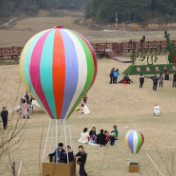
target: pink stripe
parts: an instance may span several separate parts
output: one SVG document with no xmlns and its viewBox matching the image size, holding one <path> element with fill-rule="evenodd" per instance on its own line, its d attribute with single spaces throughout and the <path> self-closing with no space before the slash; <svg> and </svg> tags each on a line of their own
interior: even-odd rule
<svg viewBox="0 0 176 176">
<path fill-rule="evenodd" d="M 33 51 L 30 64 L 30 73 L 31 81 L 35 91 L 43 104 L 48 113 L 53 120 L 54 118 L 48 104 L 42 88 L 40 74 L 40 63 L 42 52 L 43 46 L 47 36 L 53 30 L 49 30 L 41 36 L 41 37 L 36 44 L 33 50 Z"/>
</svg>

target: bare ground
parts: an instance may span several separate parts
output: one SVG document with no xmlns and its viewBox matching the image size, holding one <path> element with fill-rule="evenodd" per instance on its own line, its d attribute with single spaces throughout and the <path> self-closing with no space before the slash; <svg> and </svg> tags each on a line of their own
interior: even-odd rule
<svg viewBox="0 0 176 176">
<path fill-rule="evenodd" d="M 120 68 L 120 74 L 119 81 L 123 77 L 122 72 L 130 65 L 107 59 L 102 59 L 98 61 L 98 73 L 96 81 L 94 85 L 88 94 L 88 106 L 91 112 L 91 115 L 83 115 L 78 112 L 74 112 L 70 118 L 72 132 L 75 148 L 80 144 L 77 141 L 83 128 L 88 127 L 89 131 L 94 125 L 98 130 L 103 129 L 110 131 L 115 123 L 119 131 L 119 139 L 114 147 L 102 147 L 84 146 L 88 155 L 86 169 L 90 176 L 110 176 L 114 175 L 125 176 L 131 175 L 136 176 L 140 175 L 145 176 L 154 176 L 158 174 L 155 168 L 151 162 L 147 157 L 145 153 L 147 152 L 163 173 L 164 176 L 168 174 L 156 151 L 156 147 L 160 150 L 165 162 L 167 161 L 170 168 L 174 168 L 171 165 L 171 151 L 175 152 L 176 141 L 175 136 L 176 132 L 175 119 L 176 108 L 175 107 L 176 100 L 175 93 L 176 89 L 172 88 L 172 80 L 164 82 L 164 88 L 159 88 L 155 93 L 152 89 L 152 81 L 146 78 L 143 89 L 139 89 L 138 76 L 130 76 L 134 83 L 130 85 L 125 85 L 121 84 L 113 85 L 109 85 L 109 73 L 112 67 Z M 56 18 L 51 18 L 29 18 L 21 21 L 11 29 L 5 30 L 0 30 L 1 45 L 13 45 L 5 43 L 16 43 L 16 46 L 22 46 L 31 37 L 36 33 L 47 28 L 51 28 L 56 25 L 62 25 L 68 28 L 78 31 L 90 39 L 91 42 L 104 41 L 128 41 L 131 37 L 138 39 L 145 34 L 138 32 L 128 32 L 122 31 L 111 33 L 99 31 L 91 31 L 84 27 L 74 24 L 75 18 L 70 17 Z M 21 159 L 23 162 L 21 175 L 39 176 L 39 152 L 43 153 L 44 145 L 49 121 L 49 117 L 45 114 L 41 108 L 35 108 L 30 120 L 28 120 L 28 125 L 24 133 L 25 138 L 21 144 L 19 149 L 12 154 L 13 160 L 15 160 L 18 168 Z M 25 90 L 20 77 L 18 64 L 11 66 L 0 66 L 0 107 L 5 106 L 9 109 L 19 105 L 20 98 L 24 96 Z M 140 168 L 140 173 L 129 174 L 128 169 L 128 161 L 130 154 L 124 142 L 124 136 L 127 131 L 123 126 L 129 126 L 129 129 L 138 129 L 142 131 L 145 137 L 145 142 L 139 154 Z M 145 32 L 147 40 L 163 40 L 163 32 L 158 32 Z M 161 107 L 162 114 L 158 117 L 153 117 L 153 108 L 156 103 Z M 157 63 L 166 63 L 166 56 L 160 56 Z M 49 154 L 51 137 L 50 136 L 47 150 Z M 41 141 L 42 131 L 43 129 L 42 148 L 39 147 Z M 132 160 L 137 161 L 136 156 L 132 156 Z M 175 31 L 171 31 L 173 39 Z M 9 175 L 8 169 L 4 175 Z M 14 117 L 18 117 L 17 112 Z M 18 100 L 16 103 L 16 96 Z M 3 164 L 0 167 L 3 168 Z M 77 173 L 78 175 L 78 166 Z"/>
</svg>

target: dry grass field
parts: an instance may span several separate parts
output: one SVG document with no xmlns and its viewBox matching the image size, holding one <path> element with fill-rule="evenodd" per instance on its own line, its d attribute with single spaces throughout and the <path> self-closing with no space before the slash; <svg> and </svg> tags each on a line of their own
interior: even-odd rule
<svg viewBox="0 0 176 176">
<path fill-rule="evenodd" d="M 123 76 L 122 72 L 130 65 L 105 58 L 98 60 L 98 73 L 96 81 L 92 88 L 88 94 L 88 101 L 87 105 L 91 112 L 89 115 L 83 115 L 78 112 L 74 112 L 70 118 L 72 134 L 75 148 L 79 145 L 78 141 L 80 134 L 85 126 L 90 130 L 94 125 L 98 130 L 103 129 L 110 131 L 115 123 L 119 131 L 119 139 L 113 147 L 108 146 L 104 147 L 85 146 L 85 150 L 89 153 L 86 165 L 86 170 L 89 176 L 155 176 L 159 175 L 152 163 L 146 156 L 146 152 L 148 153 L 164 175 L 165 176 L 169 175 L 157 152 L 157 147 L 160 152 L 164 162 L 169 168 L 172 176 L 174 176 L 174 166 L 176 169 L 176 160 L 172 163 L 172 158 L 176 153 L 175 149 L 176 147 L 176 115 L 176 89 L 172 87 L 172 79 L 164 82 L 164 88 L 159 88 L 155 93 L 152 89 L 152 81 L 146 78 L 143 89 L 139 89 L 139 85 L 138 76 L 130 76 L 134 83 L 130 85 L 125 85 L 121 84 L 113 85 L 109 85 L 109 73 L 112 67 L 119 68 L 120 72 L 119 81 Z M 73 24 L 76 17 L 48 18 L 41 17 L 39 18 L 28 18 L 18 22 L 18 24 L 10 29 L 0 30 L 0 46 L 23 46 L 28 39 L 38 32 L 45 29 L 50 28 L 56 25 L 62 25 L 66 28 L 73 29 L 81 33 L 88 38 L 91 42 L 104 41 L 128 41 L 131 37 L 137 41 L 142 35 L 146 35 L 147 40 L 163 40 L 163 31 L 157 32 L 144 32 L 146 33 L 121 31 L 113 32 L 91 31 L 84 27 Z M 12 160 L 15 161 L 18 169 L 21 159 L 23 162 L 21 176 L 40 176 L 40 167 L 49 120 L 49 117 L 45 114 L 41 108 L 34 107 L 34 111 L 27 123 L 26 129 L 23 131 L 24 137 L 18 149 L 11 154 Z M 0 66 L 0 107 L 5 106 L 10 109 L 19 105 L 20 98 L 24 96 L 25 88 L 21 81 L 19 70 L 19 65 L 14 65 L 10 66 Z M 125 129 L 124 126 L 129 126 L 129 129 L 138 129 L 142 131 L 145 137 L 145 142 L 139 154 L 140 168 L 140 173 L 136 173 L 132 174 L 128 172 L 128 167 L 130 154 L 124 142 L 124 136 L 128 129 Z M 162 115 L 157 117 L 153 116 L 153 107 L 157 104 L 161 107 Z M 160 56 L 157 63 L 166 63 L 166 56 Z M 4 168 L 8 159 L 7 156 L 0 166 L 0 170 Z M 51 135 L 51 131 L 48 145 L 46 153 L 49 153 L 50 149 Z M 175 31 L 170 31 L 172 38 L 176 40 Z M 4 174 L 6 176 L 10 175 L 8 168 Z M 137 161 L 136 156 L 132 156 L 132 161 Z M 19 115 L 15 112 L 14 116 L 15 120 Z M 23 124 L 25 120 L 21 120 L 19 127 Z M 77 176 L 78 174 L 78 166 L 77 168 Z M 12 120 L 10 114 L 9 118 Z"/>
</svg>

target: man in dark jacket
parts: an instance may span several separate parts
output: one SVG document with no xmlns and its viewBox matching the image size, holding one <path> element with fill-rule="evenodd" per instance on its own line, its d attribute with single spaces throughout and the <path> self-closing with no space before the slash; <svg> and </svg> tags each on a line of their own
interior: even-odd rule
<svg viewBox="0 0 176 176">
<path fill-rule="evenodd" d="M 153 78 L 153 90 L 157 91 L 155 90 L 157 90 L 158 79 L 160 79 L 156 77 L 156 74 Z"/>
<path fill-rule="evenodd" d="M 104 134 L 104 130 L 102 129 L 101 128 L 100 133 L 97 137 L 97 144 L 104 145 L 106 144 L 106 135 Z"/>
<path fill-rule="evenodd" d="M 8 116 L 8 112 L 5 107 L 3 107 L 1 113 L 1 117 L 3 122 L 3 126 L 4 130 L 7 128 Z"/>
<path fill-rule="evenodd" d="M 87 156 L 87 154 L 84 150 L 83 146 L 81 144 L 78 148 L 79 151 L 76 155 L 77 158 L 78 156 L 78 161 L 77 162 L 80 166 L 80 171 L 79 169 L 80 176 L 87 176 L 87 174 L 84 167 L 86 162 Z"/>
<path fill-rule="evenodd" d="M 68 163 L 73 161 L 74 159 L 73 151 L 71 151 L 71 147 L 69 146 L 67 146 L 67 152 L 64 156 L 63 159 L 62 159 L 64 163 Z M 67 159 L 67 153 L 68 155 L 68 162 Z"/>
<path fill-rule="evenodd" d="M 56 149 L 54 153 L 50 153 L 48 156 L 48 158 L 51 157 L 55 156 L 54 162 L 56 163 L 56 157 L 58 162 L 59 163 L 63 163 L 63 158 L 66 152 L 63 148 L 63 143 L 59 143 L 58 146 L 58 148 Z M 52 158 L 50 161 L 52 162 Z"/>
<path fill-rule="evenodd" d="M 176 87 L 176 72 L 173 76 L 173 87 Z"/>
<path fill-rule="evenodd" d="M 144 78 L 145 77 L 141 74 L 139 77 L 139 81 L 140 83 L 139 88 L 143 88 Z"/>
</svg>

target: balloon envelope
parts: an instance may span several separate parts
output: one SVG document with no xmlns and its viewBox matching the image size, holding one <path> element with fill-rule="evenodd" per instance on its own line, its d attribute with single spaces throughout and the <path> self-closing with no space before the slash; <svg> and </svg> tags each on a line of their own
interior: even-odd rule
<svg viewBox="0 0 176 176">
<path fill-rule="evenodd" d="M 57 28 L 42 31 L 34 36 L 28 41 L 23 49 L 20 60 L 20 72 L 23 83 L 35 98 L 48 115 L 53 119 L 64 119 L 69 117 L 73 111 L 84 95 L 89 89 L 93 84 L 95 80 L 97 72 L 97 64 L 96 55 L 92 47 L 88 41 L 80 34 L 76 32 L 67 29 Z"/>
<path fill-rule="evenodd" d="M 132 130 L 128 131 L 125 135 L 125 142 L 128 148 L 132 154 L 135 154 L 139 152 L 141 147 L 142 147 L 142 146 L 144 142 L 144 137 L 142 133 L 143 132 L 141 132 L 138 130 Z"/>
</svg>

